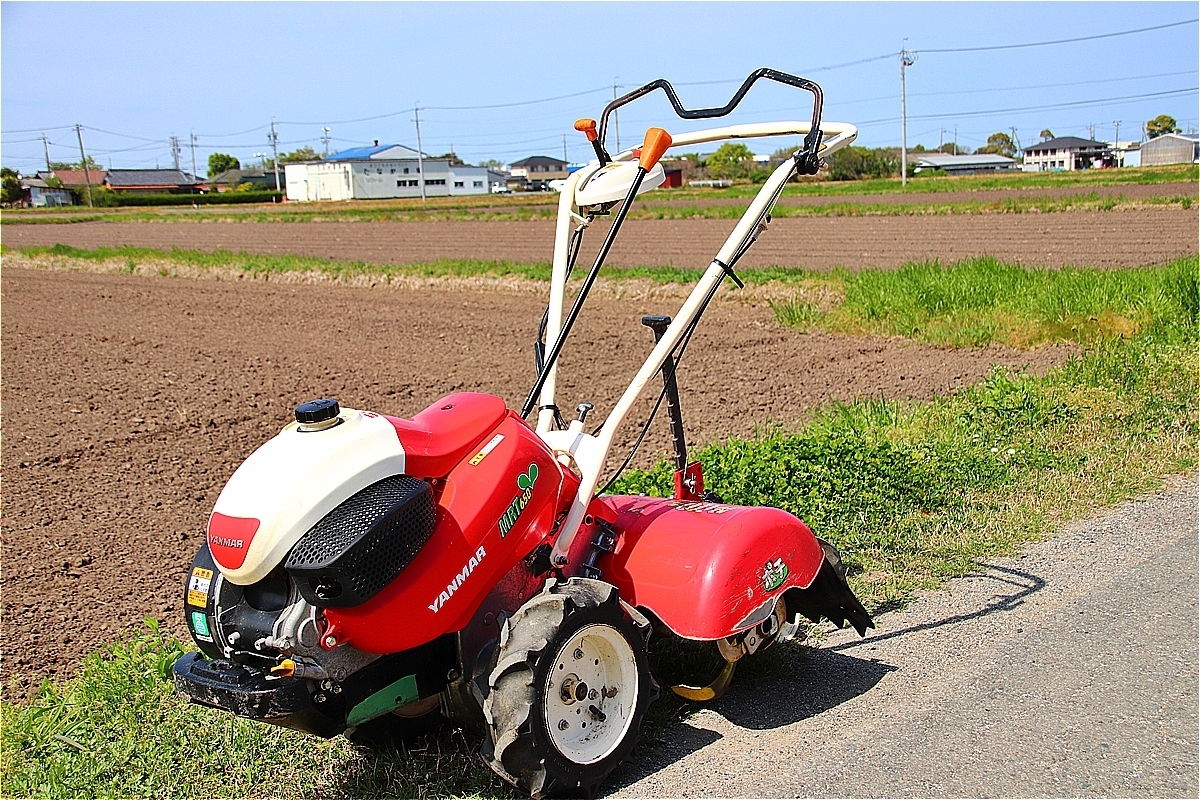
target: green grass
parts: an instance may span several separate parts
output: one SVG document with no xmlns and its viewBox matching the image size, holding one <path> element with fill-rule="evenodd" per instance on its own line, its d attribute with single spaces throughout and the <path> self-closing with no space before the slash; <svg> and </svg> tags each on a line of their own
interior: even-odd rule
<svg viewBox="0 0 1200 800">
<path fill-rule="evenodd" d="M 775 218 L 865 216 L 940 216 L 990 214 L 1050 213 L 1080 211 L 1110 211 L 1151 206 L 1191 208 L 1196 198 L 1188 196 L 1159 196 L 1127 200 L 1123 195 L 1102 198 L 1096 191 L 1084 194 L 1064 197 L 1014 197 L 992 201 L 957 200 L 944 202 L 888 203 L 833 202 L 807 205 L 778 204 L 772 213 Z M 652 203 L 632 209 L 628 216 L 633 219 L 738 219 L 746 208 L 739 204 L 694 206 L 682 205 L 656 205 Z"/>
<path fill-rule="evenodd" d="M 904 188 L 899 177 L 850 181 L 807 180 L 786 186 L 783 196 L 822 196 L 971 191 L 997 189 L 1061 188 L 1081 186 L 1155 185 L 1167 183 L 1200 181 L 1200 167 L 1189 164 L 1167 166 L 1060 172 L 1020 173 L 1003 175 L 937 176 L 914 178 Z M 724 190 L 704 190 L 686 189 L 674 190 L 671 196 L 746 197 L 753 196 L 759 187 L 747 184 L 739 184 Z"/>
<path fill-rule="evenodd" d="M 152 621 L 149 633 L 85 658 L 79 676 L 61 685 L 43 683 L 26 703 L 0 703 L 1 793 L 7 797 L 337 797 L 516 796 L 478 760 L 461 732 L 428 737 L 412 748 L 402 746 L 374 754 L 341 738 L 326 741 L 288 730 L 252 722 L 180 702 L 171 692 L 170 667 L 184 651 L 179 642 L 161 635 Z"/>
<path fill-rule="evenodd" d="M 1167 266 L 1108 270 L 1066 268 L 1058 270 L 1029 269 L 984 256 L 944 266 L 936 262 L 911 263 L 893 271 L 838 272 L 825 277 L 826 292 L 843 298 L 839 304 L 825 309 L 799 292 L 795 299 L 772 303 L 778 319 L 786 325 L 854 334 L 898 335 L 940 345 L 959 346 L 999 343 L 1024 348 L 1048 342 L 1068 340 L 1081 342 L 1136 334 L 1165 319 L 1180 319 L 1194 311 L 1196 258 L 1182 258 Z"/>
<path fill-rule="evenodd" d="M 846 299 L 835 313 L 846 325 L 886 325 L 932 309 L 948 321 L 937 335 L 927 323 L 904 334 L 925 340 L 974 337 L 945 333 L 1002 304 L 1047 328 L 1081 348 L 1069 362 L 1041 377 L 997 368 L 982 384 L 922 403 L 877 398 L 826 407 L 796 431 L 771 430 L 705 448 L 696 454 L 705 465 L 706 482 L 729 502 L 774 505 L 796 513 L 841 549 L 855 590 L 875 612 L 904 603 L 915 591 L 972 571 L 981 559 L 1009 554 L 1068 521 L 1157 486 L 1164 475 L 1196 469 L 1199 397 L 1197 259 L 1190 257 L 1160 270 L 1047 272 L 1044 279 L 984 259 L 948 267 L 915 264 L 906 271 L 837 276 Z M 0 790 L 8 796 L 285 796 L 290 797 L 512 795 L 474 756 L 475 742 L 455 732 L 427 738 L 416 748 L 369 754 L 340 739 L 327 742 L 185 705 L 172 696 L 167 674 L 182 647 L 152 630 L 149 634 L 87 658 L 78 677 L 61 684 L 45 683 L 26 700 L 0 702 Z M 649 744 L 670 738 L 673 721 L 693 708 L 668 696 L 656 705 L 643 738 Z M 668 495 L 672 476 L 666 463 L 622 477 L 620 491 Z M 1063 318 L 1090 310 L 1136 319 L 1136 330 L 1056 324 L 1058 308 Z M 656 663 L 679 668 L 680 654 L 667 652 Z M 807 324 L 824 325 L 834 316 L 818 309 Z M 742 682 L 755 679 L 754 663 L 739 671 Z M 760 667 L 768 668 L 781 652 L 768 650 Z"/>
</svg>

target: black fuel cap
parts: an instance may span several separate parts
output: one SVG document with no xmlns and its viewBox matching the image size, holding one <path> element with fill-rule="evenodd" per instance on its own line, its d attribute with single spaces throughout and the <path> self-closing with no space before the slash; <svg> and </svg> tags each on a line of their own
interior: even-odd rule
<svg viewBox="0 0 1200 800">
<path fill-rule="evenodd" d="M 298 422 L 308 424 L 318 423 L 336 418 L 340 412 L 339 402 L 333 398 L 323 398 L 303 403 L 295 408 L 295 417 Z"/>
</svg>

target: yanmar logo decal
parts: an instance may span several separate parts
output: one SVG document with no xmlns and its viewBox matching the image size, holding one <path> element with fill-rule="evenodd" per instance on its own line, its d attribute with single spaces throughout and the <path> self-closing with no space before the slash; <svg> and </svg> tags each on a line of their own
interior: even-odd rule
<svg viewBox="0 0 1200 800">
<path fill-rule="evenodd" d="M 230 570 L 242 567 L 259 524 L 259 519 L 229 516 L 214 511 L 210 517 L 207 534 L 207 541 L 213 557 L 220 566 Z"/>
<path fill-rule="evenodd" d="M 527 472 L 517 476 L 517 484 L 520 491 L 500 519 L 498 523 L 501 537 L 505 537 L 511 530 L 530 501 L 533 489 L 538 476 L 538 468 L 536 464 L 530 464 Z"/>
<path fill-rule="evenodd" d="M 474 570 L 486 555 L 485 548 L 481 546 L 457 575 L 428 607 L 432 612 L 437 613 L 469 577 Z"/>
</svg>

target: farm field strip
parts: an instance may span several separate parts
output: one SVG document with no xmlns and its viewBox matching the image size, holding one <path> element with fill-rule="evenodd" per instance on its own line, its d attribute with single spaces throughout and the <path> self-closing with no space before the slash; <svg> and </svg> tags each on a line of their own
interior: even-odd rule
<svg viewBox="0 0 1200 800">
<path fill-rule="evenodd" d="M 974 192 L 823 196 L 784 196 L 776 206 L 775 217 L 842 216 L 897 216 L 1130 210 L 1148 207 L 1175 206 L 1190 209 L 1197 198 L 1195 184 L 1164 184 L 1115 187 L 1013 190 L 981 190 Z M 4 223 L 10 225 L 71 224 L 100 221 L 127 222 L 242 222 L 275 223 L 318 222 L 520 221 L 555 218 L 556 204 L 535 199 L 527 203 L 515 201 L 504 204 L 459 202 L 432 203 L 425 207 L 408 204 L 396 208 L 382 200 L 375 204 L 292 204 L 268 210 L 259 208 L 201 207 L 194 209 L 123 210 L 65 214 L 8 214 Z M 629 219 L 738 218 L 749 201 L 743 197 L 693 197 L 676 200 L 677 191 L 646 195 L 629 211 Z"/>
<path fill-rule="evenodd" d="M 894 268 L 914 260 L 956 261 L 985 254 L 1035 268 L 1080 265 L 1111 267 L 1160 264 L 1198 253 L 1197 230 L 1200 208 L 1156 207 L 1120 212 L 1087 211 L 1053 214 L 1007 214 L 897 217 L 780 218 L 737 265 L 741 270 L 786 265 L 819 270 L 837 268 Z M 2 242 L 9 247 L 65 245 L 80 248 L 127 246 L 208 251 L 225 250 L 278 256 L 288 254 L 381 264 L 421 264 L 443 259 L 545 263 L 552 252 L 554 222 L 548 220 L 475 222 L 452 221 L 355 223 L 351 222 L 301 222 L 285 225 L 181 222 L 173 225 L 97 222 L 68 225 L 4 225 Z M 606 262 L 615 267 L 705 267 L 734 224 L 733 220 L 680 219 L 676 220 L 629 220 Z M 609 223 L 600 220 L 585 238 L 580 263 L 590 262 Z"/>
<path fill-rule="evenodd" d="M 896 179 L 845 181 L 808 181 L 787 185 L 780 204 L 842 205 L 848 203 L 876 205 L 926 206 L 936 203 L 948 205 L 1027 198 L 1066 197 L 1094 192 L 1102 199 L 1122 195 L 1128 200 L 1195 194 L 1200 171 L 1192 164 L 1166 167 L 989 176 L 934 176 L 915 179 L 907 189 Z M 179 219 L 278 221 L 303 221 L 325 219 L 374 221 L 431 217 L 437 219 L 462 218 L 474 215 L 492 218 L 535 218 L 550 212 L 557 203 L 556 193 L 520 193 L 516 194 L 417 199 L 403 199 L 304 204 L 250 204 L 243 206 L 166 207 L 150 210 L 133 207 L 98 209 L 78 208 L 6 210 L 3 215 L 4 224 L 53 224 L 78 221 L 116 220 L 167 221 Z M 648 197 L 669 205 L 717 205 L 749 201 L 758 187 L 740 184 L 725 190 L 684 188 L 661 191 Z M 834 204 L 820 198 L 839 198 Z"/>
</svg>

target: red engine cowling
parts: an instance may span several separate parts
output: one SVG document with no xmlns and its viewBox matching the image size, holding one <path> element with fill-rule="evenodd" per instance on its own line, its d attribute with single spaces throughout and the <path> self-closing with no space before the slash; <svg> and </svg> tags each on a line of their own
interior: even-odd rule
<svg viewBox="0 0 1200 800">
<path fill-rule="evenodd" d="M 620 535 L 615 551 L 601 562 L 605 579 L 617 586 L 623 600 L 651 612 L 674 633 L 688 639 L 712 640 L 726 637 L 758 625 L 771 614 L 779 597 L 790 588 L 808 589 L 816 577 L 826 554 L 809 528 L 796 517 L 780 509 L 643 497 L 605 496 L 595 503 L 609 508 L 611 516 L 598 509 L 597 515 L 607 517 Z"/>
<path fill-rule="evenodd" d="M 578 480 L 573 473 L 565 472 L 536 433 L 514 413 L 505 409 L 502 399 L 487 395 L 459 394 L 445 398 L 410 420 L 392 419 L 408 458 L 407 472 L 431 481 L 437 506 L 437 525 L 426 545 L 402 573 L 378 594 L 360 606 L 324 611 L 329 624 L 324 636 L 336 645 L 350 643 L 362 651 L 384 654 L 409 649 L 465 627 L 485 596 L 512 567 L 549 536 L 562 498 L 572 495 Z"/>
</svg>

